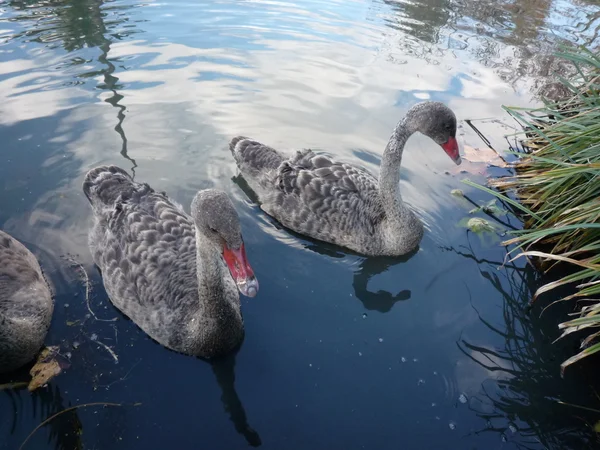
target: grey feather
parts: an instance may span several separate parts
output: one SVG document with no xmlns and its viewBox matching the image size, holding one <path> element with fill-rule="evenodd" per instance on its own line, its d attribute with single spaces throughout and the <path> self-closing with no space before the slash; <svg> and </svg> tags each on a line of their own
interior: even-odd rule
<svg viewBox="0 0 600 450">
<path fill-rule="evenodd" d="M 54 307 L 54 303 L 51 292 L 45 280 L 38 262 L 34 256 L 25 246 L 9 235 L 0 230 L 0 373 L 8 372 L 17 369 L 34 358 L 42 346 L 50 325 Z"/>
<path fill-rule="evenodd" d="M 239 136 L 232 139 L 230 143 L 230 149 L 236 158 L 236 162 L 240 165 L 244 167 L 247 172 L 258 175 L 262 172 L 272 170 L 276 170 L 283 161 L 283 157 L 274 149 L 242 136 Z"/>
<path fill-rule="evenodd" d="M 231 202 L 225 193 L 213 190 L 200 191 L 195 197 L 192 208 L 194 217 L 190 216 L 163 194 L 156 192 L 148 185 L 134 182 L 126 172 L 114 166 L 103 166 L 88 171 L 82 187 L 91 204 L 94 214 L 94 223 L 89 234 L 89 245 L 95 262 L 102 272 L 103 282 L 112 303 L 151 337 L 168 348 L 183 353 L 208 358 L 229 352 L 240 344 L 244 335 L 244 330 L 237 287 L 221 255 L 224 240 L 238 247 L 242 242 L 239 220 Z M 217 229 L 219 236 L 208 227 Z"/>
<path fill-rule="evenodd" d="M 409 253 L 417 247 L 423 235 L 423 225 L 401 198 L 399 188 L 399 173 L 403 148 L 406 141 L 414 132 L 419 131 L 428 136 L 441 145 L 456 137 L 456 118 L 450 109 L 438 102 L 426 102 L 413 106 L 396 127 L 384 152 L 379 180 L 364 169 L 350 164 L 337 161 L 309 150 L 300 151 L 288 158 L 272 148 L 242 136 L 232 138 L 230 149 L 240 171 L 259 199 L 263 210 L 290 229 L 313 238 L 339 245 L 366 255 L 387 255 L 394 256 Z"/>
</svg>

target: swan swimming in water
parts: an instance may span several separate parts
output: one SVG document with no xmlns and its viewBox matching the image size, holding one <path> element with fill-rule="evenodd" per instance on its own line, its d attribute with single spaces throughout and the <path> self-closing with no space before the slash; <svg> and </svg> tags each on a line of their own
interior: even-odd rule
<svg viewBox="0 0 600 450">
<path fill-rule="evenodd" d="M 323 241 L 335 244 L 369 256 L 397 256 L 409 253 L 419 245 L 423 235 L 423 224 L 403 201 L 400 194 L 400 166 L 405 143 L 414 132 L 420 132 L 439 144 L 458 166 L 461 162 L 456 136 L 457 120 L 451 109 L 439 102 L 422 102 L 412 107 L 397 125 L 383 153 L 379 181 L 364 169 L 304 150 L 291 157 L 286 157 L 274 149 L 241 135 L 230 141 L 230 148 L 240 172 L 257 195 L 264 211 L 285 226 L 301 234 Z"/>
<path fill-rule="evenodd" d="M 21 243 L 6 233 L 0 230 L 0 373 L 10 372 L 26 364 L 34 358 L 42 346 L 51 322 L 54 306 L 54 302 L 50 289 L 45 280 L 38 262 L 34 255 Z"/>
<path fill-rule="evenodd" d="M 178 352 L 208 358 L 228 353 L 237 347 L 243 339 L 244 329 L 238 291 L 253 298 L 258 292 L 258 283 L 246 256 L 239 218 L 229 197 L 223 192 L 212 189 L 199 191 L 194 198 L 191 207 L 191 217 L 164 194 L 156 192 L 147 184 L 135 183 L 126 171 L 114 166 L 102 166 L 90 170 L 85 176 L 83 190 L 93 209 L 94 223 L 89 234 L 89 246 L 95 262 L 102 272 L 103 282 L 112 303 L 158 343 Z"/>
</svg>

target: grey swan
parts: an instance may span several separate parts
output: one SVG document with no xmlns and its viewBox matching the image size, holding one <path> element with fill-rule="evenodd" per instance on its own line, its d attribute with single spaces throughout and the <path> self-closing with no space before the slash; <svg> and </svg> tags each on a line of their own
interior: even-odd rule
<svg viewBox="0 0 600 450">
<path fill-rule="evenodd" d="M 402 200 L 399 183 L 401 159 L 405 144 L 411 135 L 418 131 L 429 137 L 440 146 L 458 166 L 461 162 L 456 136 L 457 123 L 455 113 L 441 102 L 422 102 L 412 107 L 394 129 L 382 157 L 379 181 L 365 169 L 334 160 L 309 150 L 299 151 L 294 156 L 286 157 L 274 149 L 244 136 L 239 136 L 232 139 L 229 146 L 239 170 L 251 189 L 255 192 L 264 211 L 286 227 L 300 234 L 338 245 L 368 256 L 399 256 L 409 253 L 417 248 L 423 236 L 423 224 Z"/>
<path fill-rule="evenodd" d="M 95 263 L 101 271 L 104 286 L 112 303 L 158 343 L 177 352 L 209 359 L 228 353 L 238 347 L 245 335 L 238 291 L 253 298 L 258 292 L 258 283 L 246 255 L 239 218 L 230 199 L 224 192 L 212 189 L 198 191 L 191 204 L 191 218 L 180 206 L 169 199 L 165 193 L 158 193 L 145 183 L 137 183 L 122 169 L 115 166 L 101 166 L 91 170 L 85 175 L 83 190 L 93 209 L 93 223 L 88 236 L 89 246 Z"/>
<path fill-rule="evenodd" d="M 43 344 L 50 325 L 54 308 L 54 301 L 39 264 L 34 255 L 21 243 L 6 233 L 0 230 L 0 373 L 6 373 L 17 369 L 29 362 L 36 356 Z"/>
</svg>

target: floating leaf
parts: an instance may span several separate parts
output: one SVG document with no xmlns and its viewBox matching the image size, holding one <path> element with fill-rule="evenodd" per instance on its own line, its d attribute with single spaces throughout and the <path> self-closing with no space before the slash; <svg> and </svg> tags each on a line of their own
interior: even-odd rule
<svg viewBox="0 0 600 450">
<path fill-rule="evenodd" d="M 490 204 L 483 206 L 483 210 L 485 213 L 497 216 L 501 215 L 505 215 L 509 212 L 501 208 L 500 208 L 495 204 L 495 200 L 492 202 L 490 202 L 494 204 Z"/>
<path fill-rule="evenodd" d="M 458 226 L 465 228 L 476 235 L 481 243 L 486 246 L 495 245 L 500 241 L 501 237 L 502 228 L 493 222 L 490 222 L 485 219 L 477 217 L 464 217 L 458 224 Z"/>
<path fill-rule="evenodd" d="M 33 391 L 46 384 L 53 378 L 62 372 L 63 369 L 67 368 L 70 364 L 60 360 L 59 349 L 57 346 L 45 347 L 38 357 L 37 361 L 30 371 L 32 378 L 28 386 L 28 391 Z"/>
<path fill-rule="evenodd" d="M 600 421 L 599 421 L 597 422 L 596 422 L 594 426 L 594 430 L 596 433 L 600 433 Z"/>
<path fill-rule="evenodd" d="M 507 164 L 498 153 L 494 150 L 487 147 L 475 148 L 464 144 L 463 154 L 463 158 L 468 161 L 472 163 L 483 163 L 503 168 L 507 167 Z"/>
<path fill-rule="evenodd" d="M 496 203 L 496 199 L 492 199 L 487 203 L 481 206 L 475 208 L 469 211 L 469 214 L 474 214 L 482 211 L 485 213 L 497 216 L 502 215 L 506 215 L 507 211 L 503 209 L 498 207 Z"/>
<path fill-rule="evenodd" d="M 74 326 L 78 324 L 79 322 L 79 320 L 74 320 L 76 321 L 66 321 L 66 325 L 69 326 Z"/>
<path fill-rule="evenodd" d="M 462 190 L 458 189 L 455 189 L 451 190 L 451 195 L 458 197 L 464 197 L 464 192 Z"/>
<path fill-rule="evenodd" d="M 471 218 L 467 221 L 466 225 L 469 230 L 476 233 L 489 232 L 493 232 L 494 228 L 491 223 L 486 220 L 482 218 Z"/>
</svg>

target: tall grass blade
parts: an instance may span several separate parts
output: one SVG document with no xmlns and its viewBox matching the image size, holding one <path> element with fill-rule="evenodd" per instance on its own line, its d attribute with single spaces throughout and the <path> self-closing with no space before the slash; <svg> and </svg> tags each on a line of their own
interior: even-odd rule
<svg viewBox="0 0 600 450">
<path fill-rule="evenodd" d="M 559 329 L 564 330 L 561 337 L 576 332 L 588 332 L 582 343 L 585 347 L 600 336 L 600 275 L 600 55 L 584 48 L 570 50 L 565 47 L 556 55 L 574 64 L 576 75 L 570 79 L 559 78 L 571 93 L 570 97 L 557 102 L 549 100 L 540 108 L 502 107 L 523 127 L 523 131 L 514 135 L 522 139 L 526 152 L 513 152 L 521 158 L 511 164 L 515 174 L 507 177 L 488 180 L 491 189 L 463 179 L 464 183 L 490 194 L 523 213 L 524 229 L 512 231 L 502 245 L 513 246 L 508 255 L 517 253 L 510 261 L 524 256 L 546 271 L 561 263 L 576 268 L 575 272 L 540 287 L 532 296 L 532 302 L 540 295 L 562 286 L 573 285 L 576 293 L 563 297 L 560 301 L 589 299 L 592 304 L 582 307 L 574 314 L 580 317 L 560 323 Z M 599 342 L 570 358 L 561 365 L 562 372 L 570 365 L 600 350 Z M 516 199 L 508 198 L 507 191 L 513 192 Z"/>
</svg>

